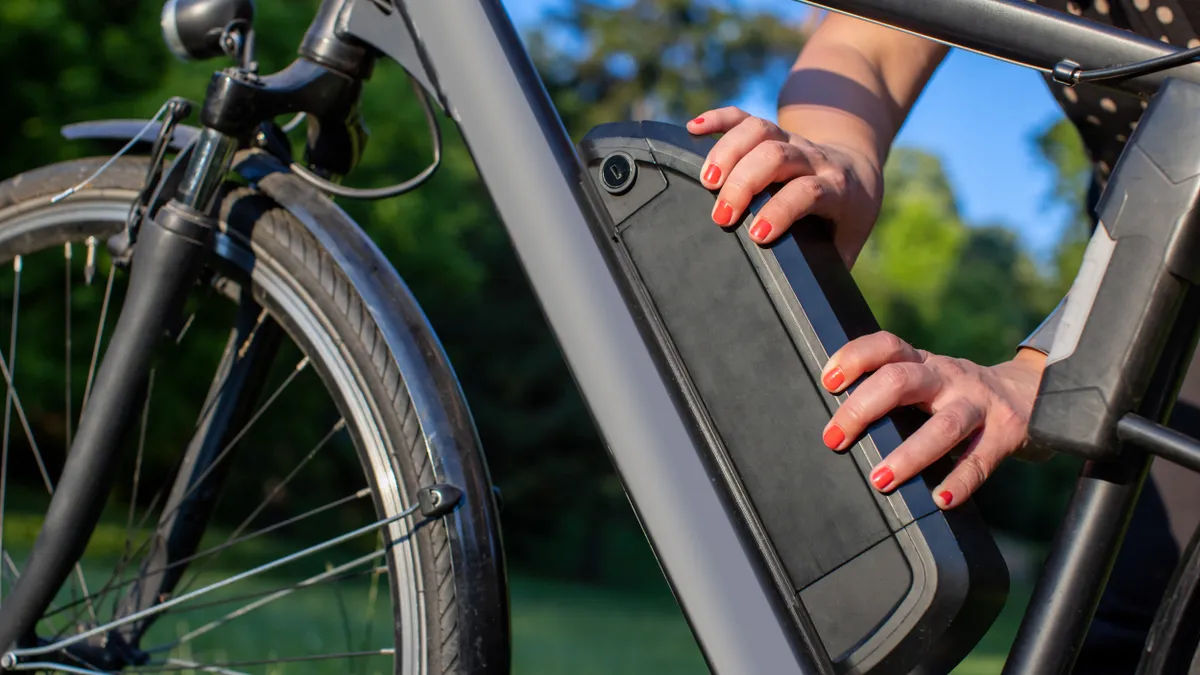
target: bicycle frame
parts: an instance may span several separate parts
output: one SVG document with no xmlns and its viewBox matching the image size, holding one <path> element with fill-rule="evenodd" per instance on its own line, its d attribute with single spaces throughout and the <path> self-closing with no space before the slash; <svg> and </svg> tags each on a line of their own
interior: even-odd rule
<svg viewBox="0 0 1200 675">
<path fill-rule="evenodd" d="M 783 604 L 735 506 L 721 489 L 680 404 L 635 318 L 628 293 L 596 239 L 597 197 L 572 143 L 499 0 L 325 0 L 310 32 L 368 44 L 401 63 L 458 125 L 604 439 L 627 492 L 708 663 L 715 673 L 832 674 L 829 658 L 807 625 L 802 607 Z M 1087 463 L 1006 668 L 1006 673 L 1049 673 L 1069 670 L 1087 629 L 1116 554 L 1150 461 L 1147 455 L 1128 453 L 1118 462 Z M 1173 47 L 1016 0 L 825 0 L 808 4 L 853 15 L 1048 73 L 1066 57 L 1085 69 L 1143 60 L 1175 52 Z M 245 126 L 305 105 L 301 83 L 320 83 L 335 107 L 358 90 L 307 62 L 287 72 L 298 96 L 273 98 L 265 111 L 241 109 L 245 119 L 230 120 L 206 106 L 196 152 L 180 193 L 187 204 L 201 211 L 210 198 L 211 180 L 229 166 L 227 139 Z M 117 410 L 134 393 L 138 380 L 106 355 L 94 398 Z M 1200 84 L 1200 65 L 1194 63 L 1112 85 L 1144 96 L 1153 94 L 1169 76 Z M 1162 367 L 1142 414 L 1157 418 L 1174 396 L 1174 377 Z M 192 269 L 154 253 L 145 233 L 139 243 L 141 278 L 154 279 L 157 271 Z M 0 636 L 7 639 L 43 607 L 14 593 L 9 602 L 23 601 L 24 618 L 0 614 Z M 169 313 L 169 299 L 129 321 L 127 333 L 154 336 L 158 313 Z M 65 497 L 59 511 L 87 511 L 79 505 L 102 495 L 103 479 L 94 479 L 78 498 Z M 1172 366 L 1190 356 L 1193 335 L 1180 331 L 1168 349 Z M 125 351 L 144 361 L 150 341 L 130 339 Z M 344 170 L 356 160 L 333 144 L 331 163 Z M 330 53 L 326 62 L 356 63 L 354 53 Z M 96 415 L 115 438 L 120 423 L 107 421 L 103 408 Z M 116 442 L 104 437 L 92 444 L 109 455 Z M 164 224 L 185 228 L 187 212 Z M 118 389 L 101 384 L 108 366 Z M 313 44 L 336 50 L 337 40 L 316 40 Z M 209 104 L 221 96 L 220 86 L 210 89 Z M 177 273 L 171 283 L 186 284 L 186 274 Z M 70 493 L 65 470 L 60 492 Z M 237 83 L 213 81 L 233 92 Z M 328 111 L 346 120 L 343 108 Z M 71 557 L 61 546 L 55 555 Z"/>
</svg>

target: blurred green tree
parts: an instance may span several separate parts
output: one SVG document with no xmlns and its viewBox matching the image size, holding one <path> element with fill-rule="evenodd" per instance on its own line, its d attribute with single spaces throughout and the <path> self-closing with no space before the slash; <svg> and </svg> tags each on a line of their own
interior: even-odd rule
<svg viewBox="0 0 1200 675">
<path fill-rule="evenodd" d="M 59 140 L 58 127 L 64 122 L 129 113 L 130 104 L 141 94 L 160 83 L 171 64 L 164 58 L 155 3 L 132 0 L 109 0 L 105 2 L 88 2 L 81 0 L 10 0 L 0 5 L 0 25 L 4 25 L 5 37 L 0 43 L 0 57 L 7 66 L 5 105 L 0 108 L 0 126 L 20 133 L 6 133 L 0 140 L 0 175 L 8 175 L 66 156 L 71 150 Z"/>
</svg>

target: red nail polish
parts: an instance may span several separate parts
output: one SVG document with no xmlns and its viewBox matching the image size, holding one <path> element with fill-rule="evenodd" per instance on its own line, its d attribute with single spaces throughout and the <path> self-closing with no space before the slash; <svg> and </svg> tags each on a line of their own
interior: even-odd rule
<svg viewBox="0 0 1200 675">
<path fill-rule="evenodd" d="M 723 200 L 719 200 L 713 212 L 713 220 L 717 225 L 725 226 L 729 224 L 732 218 L 732 208 L 728 203 Z"/>
<path fill-rule="evenodd" d="M 951 492 L 947 490 L 940 492 L 939 497 L 947 507 L 951 505 L 953 501 L 953 496 Z"/>
<path fill-rule="evenodd" d="M 715 164 L 710 164 L 708 168 L 705 172 L 703 178 L 706 183 L 715 185 L 721 179 L 721 169 Z"/>
<path fill-rule="evenodd" d="M 824 376 L 823 383 L 826 388 L 831 391 L 836 391 L 845 381 L 844 373 L 840 367 L 836 367 Z"/>
<path fill-rule="evenodd" d="M 701 124 L 704 122 L 704 118 L 702 116 L 694 118 L 691 122 L 693 124 Z"/>
<path fill-rule="evenodd" d="M 845 441 L 846 436 L 843 430 L 838 425 L 831 425 L 826 431 L 823 436 L 823 441 L 825 445 L 831 449 L 837 449 Z"/>
<path fill-rule="evenodd" d="M 870 480 L 875 487 L 880 490 L 886 489 L 894 481 L 894 473 L 888 466 L 880 466 L 875 469 L 871 476 Z"/>
<path fill-rule="evenodd" d="M 772 225 L 765 219 L 761 218 L 750 228 L 750 234 L 751 238 L 757 241 L 765 240 L 772 232 Z"/>
</svg>

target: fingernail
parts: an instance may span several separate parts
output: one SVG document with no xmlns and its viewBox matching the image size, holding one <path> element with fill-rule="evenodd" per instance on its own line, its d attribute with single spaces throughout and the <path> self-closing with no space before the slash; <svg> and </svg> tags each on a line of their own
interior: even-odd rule
<svg viewBox="0 0 1200 675">
<path fill-rule="evenodd" d="M 720 180 L 721 174 L 721 169 L 715 164 L 710 164 L 704 174 L 703 178 L 706 183 L 715 185 Z"/>
<path fill-rule="evenodd" d="M 771 224 L 764 218 L 760 218 L 751 228 L 749 233 L 750 233 L 751 238 L 757 241 L 763 241 L 771 234 L 772 228 Z"/>
<path fill-rule="evenodd" d="M 691 124 L 701 124 L 704 122 L 704 118 L 702 116 L 694 118 L 691 122 Z"/>
<path fill-rule="evenodd" d="M 826 446 L 831 449 L 835 449 L 839 448 L 846 438 L 844 431 L 840 427 L 835 424 L 830 426 L 825 432 L 823 436 L 823 441 Z"/>
<path fill-rule="evenodd" d="M 944 490 L 938 495 L 942 502 L 944 507 L 947 507 L 951 505 L 953 501 L 953 495 L 949 490 Z"/>
<path fill-rule="evenodd" d="M 894 479 L 894 473 L 888 466 L 878 466 L 872 473 L 870 479 L 872 483 L 877 489 L 882 490 L 890 486 Z"/>
<path fill-rule="evenodd" d="M 717 224 L 723 226 L 728 225 L 732 218 L 732 208 L 728 203 L 723 200 L 719 200 L 713 212 L 713 221 Z"/>
<path fill-rule="evenodd" d="M 822 381 L 824 386 L 831 391 L 835 391 L 844 383 L 845 379 L 844 374 L 841 368 L 836 366 L 824 376 Z"/>
</svg>

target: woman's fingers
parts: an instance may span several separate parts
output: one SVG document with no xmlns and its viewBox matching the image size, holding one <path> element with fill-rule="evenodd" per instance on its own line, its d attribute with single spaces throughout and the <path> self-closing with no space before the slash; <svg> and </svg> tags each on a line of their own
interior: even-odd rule
<svg viewBox="0 0 1200 675">
<path fill-rule="evenodd" d="M 713 213 L 713 221 L 723 226 L 738 220 L 757 194 L 772 184 L 812 173 L 813 169 L 802 149 L 785 141 L 769 140 L 760 143 L 748 150 L 747 154 L 735 164 L 720 189 Z M 762 241 L 774 227 L 760 215 L 750 229 L 750 236 L 757 241 Z M 776 216 L 778 222 L 788 226 L 792 221 L 784 222 Z"/>
<path fill-rule="evenodd" d="M 846 450 L 872 423 L 900 406 L 915 405 L 930 411 L 932 416 L 872 470 L 870 481 L 878 491 L 887 492 L 908 481 L 969 438 L 964 455 L 939 486 L 932 491 L 935 503 L 942 509 L 953 508 L 972 496 L 1005 458 L 1014 453 L 1026 440 L 1028 421 L 1042 373 L 1040 364 L 1018 359 L 986 368 L 964 360 L 940 356 L 917 350 L 890 333 L 880 332 L 850 341 L 831 357 L 822 374 L 822 386 L 833 392 L 843 391 L 865 373 L 874 371 L 845 400 L 822 433 L 825 444 L 836 450 Z"/>
<path fill-rule="evenodd" d="M 705 135 L 726 132 L 752 115 L 734 106 L 727 106 L 702 113 L 687 123 L 687 127 L 690 132 L 697 135 Z"/>
<path fill-rule="evenodd" d="M 824 178 L 814 175 L 809 175 L 792 180 L 779 189 L 758 212 L 749 230 L 750 237 L 759 244 L 766 244 L 772 242 L 789 229 L 791 225 L 803 217 L 810 214 L 829 216 L 837 201 L 837 196 Z"/>
<path fill-rule="evenodd" d="M 701 169 L 701 182 L 705 187 L 719 192 L 712 214 L 713 221 L 724 227 L 739 220 L 755 196 L 774 183 L 783 185 L 756 216 L 749 229 L 751 239 L 761 244 L 769 243 L 788 230 L 795 221 L 810 213 L 836 219 L 845 206 L 840 203 L 845 196 L 848 167 L 831 160 L 830 150 L 788 133 L 770 121 L 752 116 L 739 108 L 727 107 L 702 113 L 687 124 L 689 131 L 694 134 L 724 133 L 709 152 Z"/>
<path fill-rule="evenodd" d="M 838 393 L 854 382 L 865 373 L 877 370 L 888 363 L 909 362 L 924 362 L 928 354 L 922 350 L 918 350 L 896 336 L 886 331 L 882 331 L 857 338 L 849 342 L 831 356 L 822 372 L 822 384 L 831 392 Z"/>
<path fill-rule="evenodd" d="M 736 165 L 760 144 L 769 141 L 789 141 L 789 135 L 774 124 L 760 118 L 747 116 L 726 132 L 716 143 L 710 151 L 701 169 L 701 183 L 709 189 L 720 189 Z"/>
<path fill-rule="evenodd" d="M 835 412 L 822 434 L 823 441 L 832 450 L 842 450 L 849 446 L 865 431 L 868 426 L 897 407 L 932 401 L 938 396 L 942 385 L 941 377 L 931 368 L 921 363 L 907 362 L 886 363 L 863 382 Z"/>
<path fill-rule="evenodd" d="M 993 433 L 986 426 L 980 436 L 960 458 L 956 466 L 933 492 L 935 502 L 942 509 L 952 508 L 968 498 L 978 489 L 1012 451 L 1011 443 L 999 433 Z"/>
<path fill-rule="evenodd" d="M 885 492 L 907 481 L 935 462 L 977 430 L 984 420 L 985 411 L 967 399 L 959 398 L 937 411 L 915 432 L 898 447 L 883 461 L 875 467 L 870 476 L 871 483 L 879 490 Z"/>
</svg>

